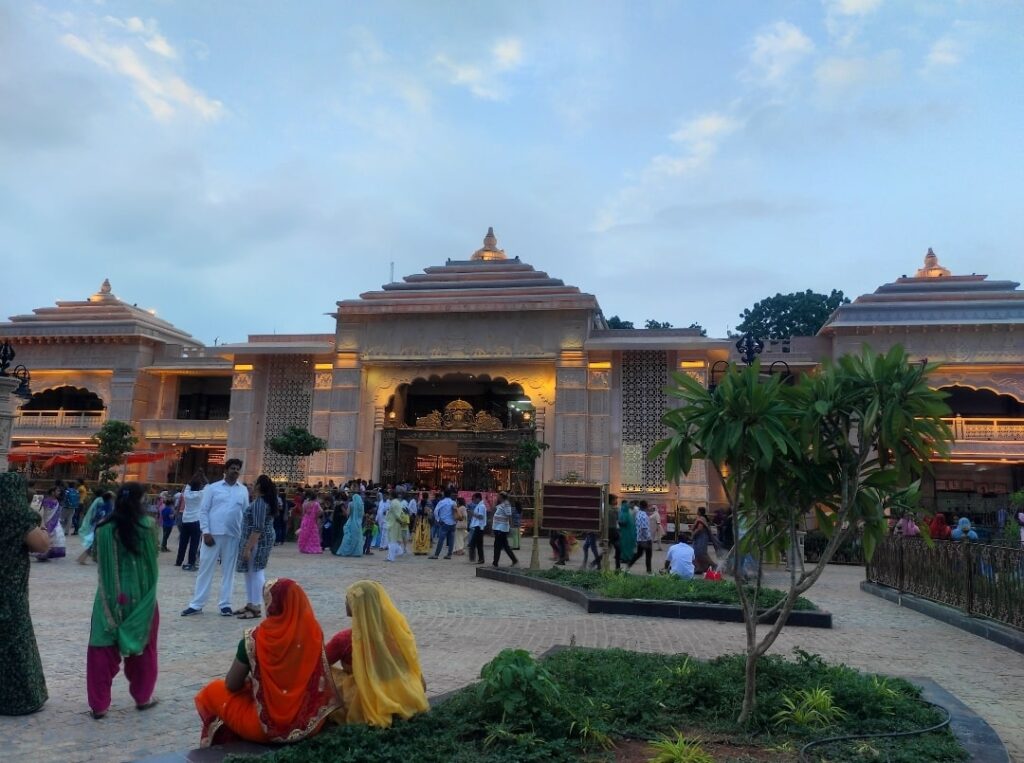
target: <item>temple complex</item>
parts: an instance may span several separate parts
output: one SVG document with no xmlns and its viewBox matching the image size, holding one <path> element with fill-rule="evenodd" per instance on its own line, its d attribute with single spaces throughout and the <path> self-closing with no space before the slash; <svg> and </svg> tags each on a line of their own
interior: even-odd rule
<svg viewBox="0 0 1024 763">
<path fill-rule="evenodd" d="M 81 474 L 92 435 L 107 418 L 132 422 L 139 440 L 127 466 L 129 476 L 157 483 L 180 483 L 201 467 L 213 473 L 228 455 L 243 458 L 248 480 L 263 471 L 280 481 L 316 483 L 360 478 L 434 486 L 452 482 L 470 490 L 521 489 L 535 480 L 575 480 L 608 484 L 612 493 L 688 508 L 721 502 L 701 463 L 680 485 L 667 485 L 663 463 L 645 457 L 664 431 L 659 420 L 671 401 L 664 390 L 677 370 L 708 384 L 736 354 L 733 339 L 707 338 L 690 329 L 638 330 L 609 329 L 596 298 L 504 252 L 490 229 L 481 247 L 467 259 L 453 259 L 336 304 L 333 332 L 287 335 L 251 335 L 245 343 L 207 347 L 187 333 L 113 295 L 109 282 L 84 301 L 63 301 L 0 325 L 0 339 L 9 340 L 31 372 L 33 395 L 16 414 L 11 460 L 18 469 Z M 1015 282 L 952 274 L 929 249 L 923 267 L 839 308 L 817 335 L 767 344 L 761 362 L 798 373 L 867 344 L 879 350 L 901 343 L 914 357 L 940 363 L 934 383 L 949 392 L 956 442 L 951 460 L 938 464 L 927 486 L 927 500 L 943 508 L 990 512 L 1024 484 L 1024 294 Z M 327 442 L 327 449 L 302 460 L 275 454 L 266 443 L 292 425 L 306 428 Z M 548 445 L 532 472 L 521 463 L 522 443 L 535 440 Z"/>
</svg>

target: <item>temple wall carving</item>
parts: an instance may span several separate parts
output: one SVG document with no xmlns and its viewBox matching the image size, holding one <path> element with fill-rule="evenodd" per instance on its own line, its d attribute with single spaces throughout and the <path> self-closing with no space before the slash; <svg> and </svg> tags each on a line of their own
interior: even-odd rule
<svg viewBox="0 0 1024 763">
<path fill-rule="evenodd" d="M 947 328 L 935 327 L 925 332 L 915 331 L 898 331 L 857 335 L 842 334 L 836 337 L 833 346 L 833 358 L 846 354 L 858 354 L 865 343 L 877 351 L 885 351 L 896 345 L 901 345 L 912 356 L 927 359 L 932 362 L 959 363 L 1020 363 L 1024 352 L 1024 334 L 1013 327 L 964 327 Z"/>
</svg>

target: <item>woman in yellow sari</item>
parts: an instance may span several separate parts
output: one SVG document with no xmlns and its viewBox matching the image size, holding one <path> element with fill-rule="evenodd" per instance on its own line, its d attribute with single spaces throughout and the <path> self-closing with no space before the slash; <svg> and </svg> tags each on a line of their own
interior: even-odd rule
<svg viewBox="0 0 1024 763">
<path fill-rule="evenodd" d="M 352 628 L 339 633 L 327 643 L 326 652 L 344 706 L 330 716 L 338 724 L 366 724 L 379 727 L 391 726 L 394 715 L 405 719 L 429 709 L 414 637 L 405 618 L 398 610 L 381 584 L 375 581 L 360 581 L 351 585 L 346 592 L 346 611 L 352 620 Z"/>
<path fill-rule="evenodd" d="M 265 619 L 260 625 L 246 631 L 226 678 L 213 681 L 196 695 L 195 704 L 203 724 L 201 747 L 243 739 L 254 742 L 293 742 L 317 733 L 329 715 L 340 707 L 340 698 L 331 676 L 323 645 L 323 635 L 306 594 L 295 581 L 289 579 L 269 580 L 264 587 Z"/>
</svg>

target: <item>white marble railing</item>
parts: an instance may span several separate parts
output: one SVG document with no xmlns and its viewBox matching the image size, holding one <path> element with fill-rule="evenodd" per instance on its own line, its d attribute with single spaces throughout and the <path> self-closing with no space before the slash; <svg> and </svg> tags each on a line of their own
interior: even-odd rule
<svg viewBox="0 0 1024 763">
<path fill-rule="evenodd" d="M 955 441 L 1001 441 L 1024 442 L 1024 418 L 967 418 L 958 416 L 944 419 L 953 431 Z"/>
<path fill-rule="evenodd" d="M 17 412 L 14 423 L 15 429 L 50 430 L 65 430 L 69 429 L 86 430 L 97 430 L 107 419 L 107 410 L 82 411 L 58 409 L 60 410 L 22 410 Z"/>
</svg>

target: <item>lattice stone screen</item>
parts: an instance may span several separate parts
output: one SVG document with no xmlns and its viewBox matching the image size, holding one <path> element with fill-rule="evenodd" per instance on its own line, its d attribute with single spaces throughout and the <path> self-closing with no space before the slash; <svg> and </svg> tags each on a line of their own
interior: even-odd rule
<svg viewBox="0 0 1024 763">
<path fill-rule="evenodd" d="M 625 351 L 622 358 L 622 489 L 626 492 L 668 492 L 664 457 L 649 462 L 646 454 L 667 432 L 660 419 L 670 406 L 665 390 L 669 382 L 669 365 L 667 353 L 663 351 Z"/>
<path fill-rule="evenodd" d="M 291 426 L 310 428 L 314 381 L 312 357 L 306 356 L 277 356 L 270 359 L 266 402 L 265 439 L 268 440 L 278 435 Z M 273 478 L 284 477 L 291 482 L 304 482 L 306 474 L 306 458 L 296 459 L 273 452 L 268 445 L 264 447 L 263 471 Z"/>
</svg>

